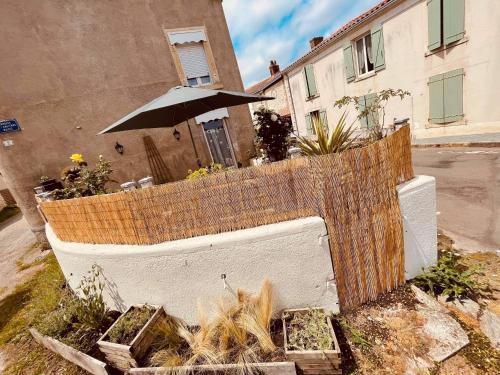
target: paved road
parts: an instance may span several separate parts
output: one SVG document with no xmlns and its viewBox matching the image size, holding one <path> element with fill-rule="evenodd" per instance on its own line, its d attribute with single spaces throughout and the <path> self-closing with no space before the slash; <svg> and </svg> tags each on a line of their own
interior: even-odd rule
<svg viewBox="0 0 500 375">
<path fill-rule="evenodd" d="M 438 226 L 442 229 L 457 242 L 457 246 L 467 250 L 500 250 L 500 148 L 466 148 L 426 148 L 413 150 L 413 161 L 416 174 L 424 174 L 436 177 L 437 187 Z"/>
<path fill-rule="evenodd" d="M 17 215 L 16 217 L 9 219 L 7 223 L 3 223 L 0 227 L 0 299 L 12 291 L 15 286 L 25 277 L 29 270 L 21 273 L 17 272 L 16 261 L 24 255 L 29 248 L 36 240 L 35 236 L 31 231 L 29 225 L 21 215 Z"/>
</svg>

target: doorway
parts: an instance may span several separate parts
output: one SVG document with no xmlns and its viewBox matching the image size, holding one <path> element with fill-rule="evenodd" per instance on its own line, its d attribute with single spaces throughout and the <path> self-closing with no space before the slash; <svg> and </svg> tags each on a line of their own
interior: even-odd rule
<svg viewBox="0 0 500 375">
<path fill-rule="evenodd" d="M 221 118 L 203 123 L 203 128 L 212 158 L 213 162 L 216 163 L 221 164 L 226 167 L 235 167 L 235 162 L 231 146 L 228 135 L 224 126 L 224 122 Z"/>
</svg>

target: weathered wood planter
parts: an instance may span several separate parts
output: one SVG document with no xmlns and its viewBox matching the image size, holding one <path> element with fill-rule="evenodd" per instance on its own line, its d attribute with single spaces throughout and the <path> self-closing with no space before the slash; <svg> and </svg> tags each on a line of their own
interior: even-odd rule
<svg viewBox="0 0 500 375">
<path fill-rule="evenodd" d="M 155 333 L 155 329 L 160 322 L 166 318 L 166 314 L 162 306 L 149 306 L 157 309 L 153 315 L 138 333 L 129 345 L 119 344 L 107 341 L 109 337 L 109 333 L 121 318 L 132 309 L 144 307 L 146 305 L 135 305 L 128 308 L 104 334 L 97 343 L 100 350 L 105 356 L 106 360 L 114 367 L 125 372 L 131 368 L 139 366 L 138 361 L 140 361 L 146 353 L 154 339 Z"/>
<path fill-rule="evenodd" d="M 35 341 L 49 350 L 61 356 L 76 365 L 94 375 L 107 375 L 111 373 L 111 370 L 107 364 L 59 341 L 51 337 L 43 335 L 33 328 L 31 327 L 30 332 Z"/>
<path fill-rule="evenodd" d="M 233 364 L 224 364 L 222 365 L 202 365 L 194 366 L 189 368 L 190 371 L 184 372 L 187 368 L 182 367 L 160 368 L 156 367 L 144 368 L 134 368 L 129 370 L 129 375 L 166 375 L 182 373 L 203 374 L 222 374 L 226 375 L 239 374 L 241 373 L 241 365 Z M 296 375 L 296 370 L 294 362 L 273 362 L 271 363 L 257 363 L 253 364 L 254 368 L 264 375 Z"/>
<path fill-rule="evenodd" d="M 338 342 L 332 325 L 331 318 L 327 316 L 327 322 L 333 339 L 334 347 L 330 350 L 316 350 L 304 351 L 288 350 L 288 338 L 285 314 L 290 313 L 294 314 L 306 313 L 309 309 L 292 309 L 284 311 L 282 316 L 285 354 L 287 359 L 295 362 L 298 370 L 298 374 L 310 375 L 333 374 L 342 374 L 341 365 L 341 354 Z"/>
</svg>

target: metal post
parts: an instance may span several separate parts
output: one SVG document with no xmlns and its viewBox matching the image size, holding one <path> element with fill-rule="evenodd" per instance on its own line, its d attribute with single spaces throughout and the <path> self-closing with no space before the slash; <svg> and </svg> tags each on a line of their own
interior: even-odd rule
<svg viewBox="0 0 500 375">
<path fill-rule="evenodd" d="M 198 154 L 195 144 L 192 132 L 190 127 L 189 120 L 190 119 L 186 118 L 186 122 L 188 127 L 189 132 L 193 147 L 195 155 L 197 162 L 198 167 L 201 167 L 201 161 Z"/>
</svg>

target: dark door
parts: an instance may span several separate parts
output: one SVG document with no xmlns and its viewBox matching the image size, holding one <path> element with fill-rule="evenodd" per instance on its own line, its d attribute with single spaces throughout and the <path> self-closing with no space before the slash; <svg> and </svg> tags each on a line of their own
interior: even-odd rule
<svg viewBox="0 0 500 375">
<path fill-rule="evenodd" d="M 214 120 L 202 124 L 206 135 L 207 140 L 214 163 L 222 164 L 226 167 L 234 166 L 234 161 L 232 156 L 231 147 L 229 142 L 225 131 L 224 126 L 223 120 Z"/>
</svg>

